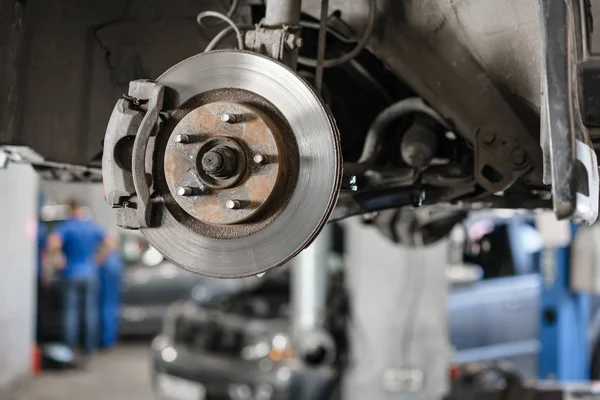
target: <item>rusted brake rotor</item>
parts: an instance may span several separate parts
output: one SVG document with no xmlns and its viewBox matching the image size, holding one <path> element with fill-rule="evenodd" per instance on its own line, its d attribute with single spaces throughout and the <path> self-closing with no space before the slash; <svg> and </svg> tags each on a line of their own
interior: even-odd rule
<svg viewBox="0 0 600 400">
<path fill-rule="evenodd" d="M 166 88 L 164 109 L 169 111 L 170 117 L 157 133 L 153 160 L 154 190 L 163 200 L 155 205 L 155 224 L 142 230 L 152 245 L 180 266 L 194 272 L 215 277 L 238 277 L 258 274 L 284 263 L 308 246 L 327 221 L 337 200 L 341 179 L 341 153 L 337 128 L 328 110 L 306 82 L 287 67 L 269 58 L 250 52 L 229 50 L 201 54 L 177 64 L 156 81 Z"/>
</svg>

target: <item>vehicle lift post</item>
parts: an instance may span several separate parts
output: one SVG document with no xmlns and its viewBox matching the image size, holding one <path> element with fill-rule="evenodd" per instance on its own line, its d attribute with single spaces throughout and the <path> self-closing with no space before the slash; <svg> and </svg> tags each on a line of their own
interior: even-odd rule
<svg viewBox="0 0 600 400">
<path fill-rule="evenodd" d="M 539 258 L 541 277 L 539 342 L 541 347 L 538 358 L 538 378 L 544 380 L 552 379 L 561 382 L 586 381 L 590 380 L 589 359 L 588 328 L 590 320 L 590 295 L 573 291 L 572 278 L 573 269 L 572 245 L 579 227 L 573 222 L 551 220 L 555 217 L 551 214 L 538 217 L 538 228 L 543 237 L 544 245 Z M 594 246 L 591 242 L 587 246 Z"/>
</svg>

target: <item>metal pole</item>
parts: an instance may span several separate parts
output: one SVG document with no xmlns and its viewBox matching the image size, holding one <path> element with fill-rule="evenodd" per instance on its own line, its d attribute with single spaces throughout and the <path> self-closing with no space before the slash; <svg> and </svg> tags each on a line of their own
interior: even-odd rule
<svg viewBox="0 0 600 400">
<path fill-rule="evenodd" d="M 318 47 L 317 64 L 315 78 L 315 87 L 318 94 L 322 95 L 323 76 L 324 70 L 324 65 L 326 45 L 327 29 L 328 18 L 329 0 L 322 0 L 321 15 L 321 19 L 318 42 Z"/>
<path fill-rule="evenodd" d="M 263 23 L 269 27 L 277 27 L 284 25 L 295 27 L 299 25 L 301 10 L 301 6 L 302 0 L 268 0 L 266 7 L 266 13 Z"/>
<path fill-rule="evenodd" d="M 326 225 L 314 242 L 306 249 L 298 255 L 292 267 L 291 292 L 292 316 L 292 324 L 294 336 L 298 337 L 309 331 L 314 331 L 323 327 L 326 308 L 327 285 L 329 276 L 327 263 L 331 246 L 331 225 Z"/>
</svg>

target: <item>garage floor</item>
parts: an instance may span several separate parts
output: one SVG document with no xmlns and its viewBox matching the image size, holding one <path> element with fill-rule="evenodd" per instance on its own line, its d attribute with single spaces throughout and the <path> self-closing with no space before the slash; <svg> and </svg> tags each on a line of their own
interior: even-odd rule
<svg viewBox="0 0 600 400">
<path fill-rule="evenodd" d="M 66 399 L 75 400 L 149 400 L 154 399 L 150 384 L 150 376 L 149 349 L 148 345 L 124 345 L 108 353 L 99 353 L 91 359 L 85 370 L 45 372 L 16 391 L 8 400 L 62 400 Z"/>
</svg>

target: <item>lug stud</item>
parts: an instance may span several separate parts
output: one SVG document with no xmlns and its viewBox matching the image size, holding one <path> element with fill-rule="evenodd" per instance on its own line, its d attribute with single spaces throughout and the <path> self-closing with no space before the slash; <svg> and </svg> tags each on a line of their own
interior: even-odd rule
<svg viewBox="0 0 600 400">
<path fill-rule="evenodd" d="M 226 123 L 230 123 L 231 124 L 237 122 L 238 119 L 236 115 L 227 113 L 224 113 L 221 117 L 221 121 Z"/>
<path fill-rule="evenodd" d="M 177 143 L 183 143 L 181 144 L 189 143 L 190 139 L 188 135 L 184 134 L 179 134 L 175 136 L 174 141 Z"/>
<path fill-rule="evenodd" d="M 192 195 L 194 191 L 193 188 L 192 188 L 188 186 L 182 186 L 177 189 L 177 194 L 180 196 L 190 196 Z"/>
<path fill-rule="evenodd" d="M 242 205 L 240 201 L 238 200 L 229 200 L 225 203 L 225 207 L 228 209 L 232 210 L 236 209 L 240 209 Z"/>
<path fill-rule="evenodd" d="M 253 161 L 257 164 L 262 165 L 268 163 L 268 157 L 265 155 L 261 154 L 257 154 L 253 157 Z"/>
</svg>

